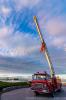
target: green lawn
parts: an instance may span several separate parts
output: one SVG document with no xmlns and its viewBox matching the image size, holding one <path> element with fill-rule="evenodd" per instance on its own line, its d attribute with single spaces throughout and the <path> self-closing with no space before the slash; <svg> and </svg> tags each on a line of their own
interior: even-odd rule
<svg viewBox="0 0 66 100">
<path fill-rule="evenodd" d="M 14 82 L 16 83 L 8 82 L 1 82 L 0 80 L 0 87 L 4 88 L 8 87 L 17 86 L 29 86 L 30 84 L 31 83 L 25 82 Z"/>
</svg>

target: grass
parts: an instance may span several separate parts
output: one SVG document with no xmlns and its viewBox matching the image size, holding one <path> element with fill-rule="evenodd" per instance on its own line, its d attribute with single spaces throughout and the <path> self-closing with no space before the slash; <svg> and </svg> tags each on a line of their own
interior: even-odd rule
<svg viewBox="0 0 66 100">
<path fill-rule="evenodd" d="M 0 88 L 3 88 L 15 86 L 25 86 L 23 87 L 27 86 L 31 85 L 27 82 L 14 82 L 16 83 L 8 82 L 1 82 L 0 80 Z"/>
</svg>

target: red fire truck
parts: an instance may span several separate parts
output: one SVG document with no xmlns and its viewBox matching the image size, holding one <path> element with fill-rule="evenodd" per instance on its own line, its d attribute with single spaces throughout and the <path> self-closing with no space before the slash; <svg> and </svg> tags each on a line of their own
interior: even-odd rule
<svg viewBox="0 0 66 100">
<path fill-rule="evenodd" d="M 32 75 L 31 88 L 37 96 L 38 93 L 39 94 L 43 94 L 48 93 L 52 95 L 53 97 L 54 92 L 61 90 L 62 85 L 61 80 L 60 78 L 55 76 L 55 74 L 53 66 L 50 58 L 46 44 L 40 31 L 40 30 L 36 16 L 34 16 L 34 21 L 36 25 L 37 30 L 40 37 L 41 43 L 42 43 L 41 50 L 44 54 L 48 63 L 50 70 L 50 75 L 45 72 L 41 72 L 43 73 L 39 72 L 33 74 L 35 75 Z"/>
</svg>

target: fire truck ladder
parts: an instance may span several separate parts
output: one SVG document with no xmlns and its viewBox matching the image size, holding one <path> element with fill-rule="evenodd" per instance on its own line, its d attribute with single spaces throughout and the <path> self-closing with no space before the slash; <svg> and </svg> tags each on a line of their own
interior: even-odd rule
<svg viewBox="0 0 66 100">
<path fill-rule="evenodd" d="M 35 15 L 34 18 L 34 22 L 35 22 L 38 33 L 42 44 L 43 45 L 45 50 L 42 51 L 45 53 L 45 56 L 49 65 L 51 78 L 54 77 L 55 74 L 53 66 L 50 58 L 46 44 L 43 38 L 43 36 L 40 30 L 37 18 L 36 17 Z"/>
</svg>

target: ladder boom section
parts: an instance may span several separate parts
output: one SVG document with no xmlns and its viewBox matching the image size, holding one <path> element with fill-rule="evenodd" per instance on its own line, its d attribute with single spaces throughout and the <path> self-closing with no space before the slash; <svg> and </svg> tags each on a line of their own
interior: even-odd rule
<svg viewBox="0 0 66 100">
<path fill-rule="evenodd" d="M 53 66 L 48 52 L 47 48 L 46 46 L 45 55 L 45 56 L 49 65 L 50 69 L 51 76 L 52 78 L 55 74 Z"/>
<path fill-rule="evenodd" d="M 44 40 L 41 32 L 40 29 L 37 18 L 36 17 L 35 15 L 34 17 L 34 21 L 36 25 L 37 30 L 40 37 L 41 43 L 43 43 L 45 47 L 44 54 L 45 52 L 45 56 L 49 65 L 51 76 L 52 77 L 53 77 L 55 73 L 54 70 L 50 57 L 48 51 L 46 44 Z"/>
</svg>

